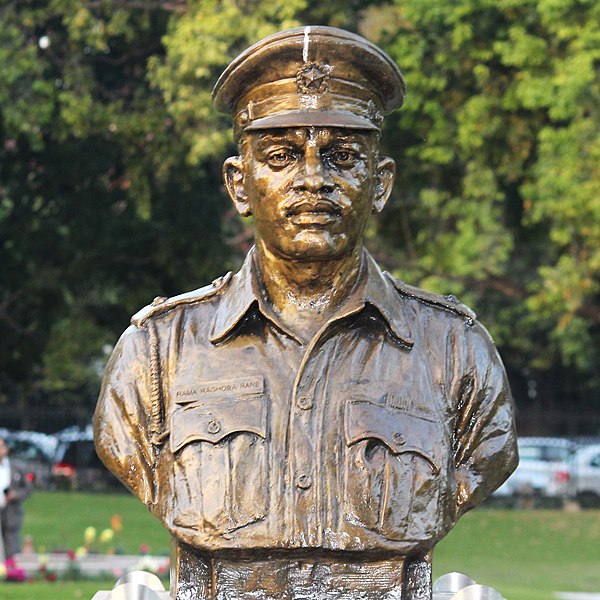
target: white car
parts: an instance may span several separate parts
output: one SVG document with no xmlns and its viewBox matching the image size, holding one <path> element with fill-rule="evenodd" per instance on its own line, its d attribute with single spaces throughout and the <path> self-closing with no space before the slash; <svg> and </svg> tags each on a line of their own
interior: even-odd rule
<svg viewBox="0 0 600 600">
<path fill-rule="evenodd" d="M 10 458 L 19 462 L 22 467 L 38 488 L 45 489 L 51 485 L 51 471 L 54 454 L 56 450 L 57 442 L 53 436 L 38 432 L 28 431 L 11 431 L 0 427 L 0 436 L 7 442 Z"/>
<path fill-rule="evenodd" d="M 577 499 L 582 507 L 600 506 L 600 444 L 583 445 L 577 450 L 571 474 L 576 499 Z"/>
<path fill-rule="evenodd" d="M 567 497 L 573 494 L 573 479 L 571 475 L 573 468 L 577 444 L 567 439 L 550 437 L 522 437 L 518 439 L 519 456 L 520 460 L 517 468 L 509 478 L 493 495 L 498 496 L 513 496 L 524 495 L 531 496 L 535 495 L 549 497 Z"/>
</svg>

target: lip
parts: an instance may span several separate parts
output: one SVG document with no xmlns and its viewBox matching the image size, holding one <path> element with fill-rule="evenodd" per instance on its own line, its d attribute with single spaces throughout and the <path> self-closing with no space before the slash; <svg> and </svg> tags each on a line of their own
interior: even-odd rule
<svg viewBox="0 0 600 600">
<path fill-rule="evenodd" d="M 289 218 L 292 223 L 296 225 L 301 225 L 305 226 L 310 225 L 315 225 L 322 226 L 330 224 L 336 221 L 340 218 L 337 213 L 330 211 L 304 211 L 293 213 Z"/>
<path fill-rule="evenodd" d="M 304 199 L 296 202 L 287 209 L 286 216 L 293 224 L 301 226 L 326 226 L 337 221 L 341 218 L 342 214 L 341 208 L 334 202 L 327 199 L 319 198 L 313 198 L 311 199 Z"/>
</svg>

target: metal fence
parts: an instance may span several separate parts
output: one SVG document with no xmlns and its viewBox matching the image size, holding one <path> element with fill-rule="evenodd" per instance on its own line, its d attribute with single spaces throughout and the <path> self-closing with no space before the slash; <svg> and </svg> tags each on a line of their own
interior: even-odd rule
<svg viewBox="0 0 600 600">
<path fill-rule="evenodd" d="M 24 429 L 52 433 L 74 425 L 85 428 L 92 421 L 94 408 L 94 404 L 72 407 L 67 406 L 63 407 L 49 406 L 40 401 L 22 406 L 13 406 L 9 404 L 0 404 L 0 426 L 13 430 Z M 583 436 L 600 436 L 600 413 L 596 412 L 517 410 L 517 428 L 520 435 L 529 436 L 564 436 L 568 437 Z"/>
</svg>

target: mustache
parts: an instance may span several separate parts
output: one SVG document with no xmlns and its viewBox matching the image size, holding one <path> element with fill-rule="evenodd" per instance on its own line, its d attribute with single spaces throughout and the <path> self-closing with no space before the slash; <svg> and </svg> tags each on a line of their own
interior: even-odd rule
<svg viewBox="0 0 600 600">
<path fill-rule="evenodd" d="M 321 212 L 330 214 L 341 215 L 343 208 L 341 204 L 329 198 L 319 195 L 307 195 L 305 194 L 298 198 L 292 199 L 283 206 L 287 216 L 293 216 L 301 213 L 312 212 Z"/>
</svg>

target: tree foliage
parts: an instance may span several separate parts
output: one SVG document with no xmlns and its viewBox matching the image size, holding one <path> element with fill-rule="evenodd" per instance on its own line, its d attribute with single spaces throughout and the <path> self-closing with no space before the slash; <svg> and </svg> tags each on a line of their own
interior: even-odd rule
<svg viewBox="0 0 600 600">
<path fill-rule="evenodd" d="M 51 405 L 72 406 L 83 403 L 92 410 L 105 354 L 134 311 L 158 294 L 172 294 L 198 285 L 226 266 L 232 250 L 224 241 L 227 223 L 220 191 L 220 167 L 216 159 L 192 166 L 186 162 L 188 148 L 182 141 L 163 100 L 146 79 L 148 58 L 164 52 L 161 37 L 166 31 L 171 12 L 158 5 L 155 10 L 144 9 L 140 3 L 66 1 L 37 2 L 32 0 L 5 4 L 0 10 L 1 53 L 0 80 L 0 328 L 1 397 L 8 406 L 42 400 Z"/>
<path fill-rule="evenodd" d="M 586 399 L 599 382 L 596 375 L 599 353 L 599 270 L 600 232 L 597 158 L 600 129 L 599 106 L 600 8 L 596 2 L 543 0 L 511 1 L 466 0 L 459 2 L 398 2 L 395 10 L 406 26 L 402 34 L 387 32 L 390 53 L 405 67 L 411 96 L 398 122 L 400 146 L 395 149 L 408 160 L 404 170 L 410 227 L 399 248 L 404 255 L 409 246 L 413 253 L 407 262 L 421 283 L 442 289 L 452 288 L 477 306 L 493 330 L 511 368 L 527 377 L 536 372 L 540 385 L 551 379 L 547 372 L 563 369 L 578 372 L 577 385 L 564 384 L 560 390 L 545 389 L 549 401 L 562 402 L 562 395 Z M 402 230 L 393 222 L 382 233 L 392 237 Z M 416 141 L 408 146 L 401 141 L 408 138 Z"/>
<path fill-rule="evenodd" d="M 134 0 L 26 0 L 5 3 L 0 9 L 0 358 L 0 395 L 3 399 L 41 397 L 54 404 L 80 402 L 92 407 L 101 363 L 130 314 L 157 294 L 167 295 L 198 286 L 237 262 L 249 232 L 229 213 L 220 178 L 220 163 L 233 149 L 228 119 L 213 110 L 209 93 L 221 70 L 238 52 L 260 38 L 285 27 L 323 22 L 357 31 L 381 45 L 401 66 L 409 91 L 403 109 L 387 118 L 383 139 L 385 149 L 398 163 L 398 184 L 383 218 L 370 229 L 369 243 L 382 262 L 402 278 L 441 293 L 454 293 L 475 307 L 500 344 L 521 407 L 528 408 L 527 384 L 537 386 L 549 408 L 559 409 L 565 399 L 582 411 L 600 394 L 600 378 L 596 375 L 600 346 L 600 160 L 600 6 L 594 0 L 332 0 L 166 0 L 142 3 Z"/>
</svg>

